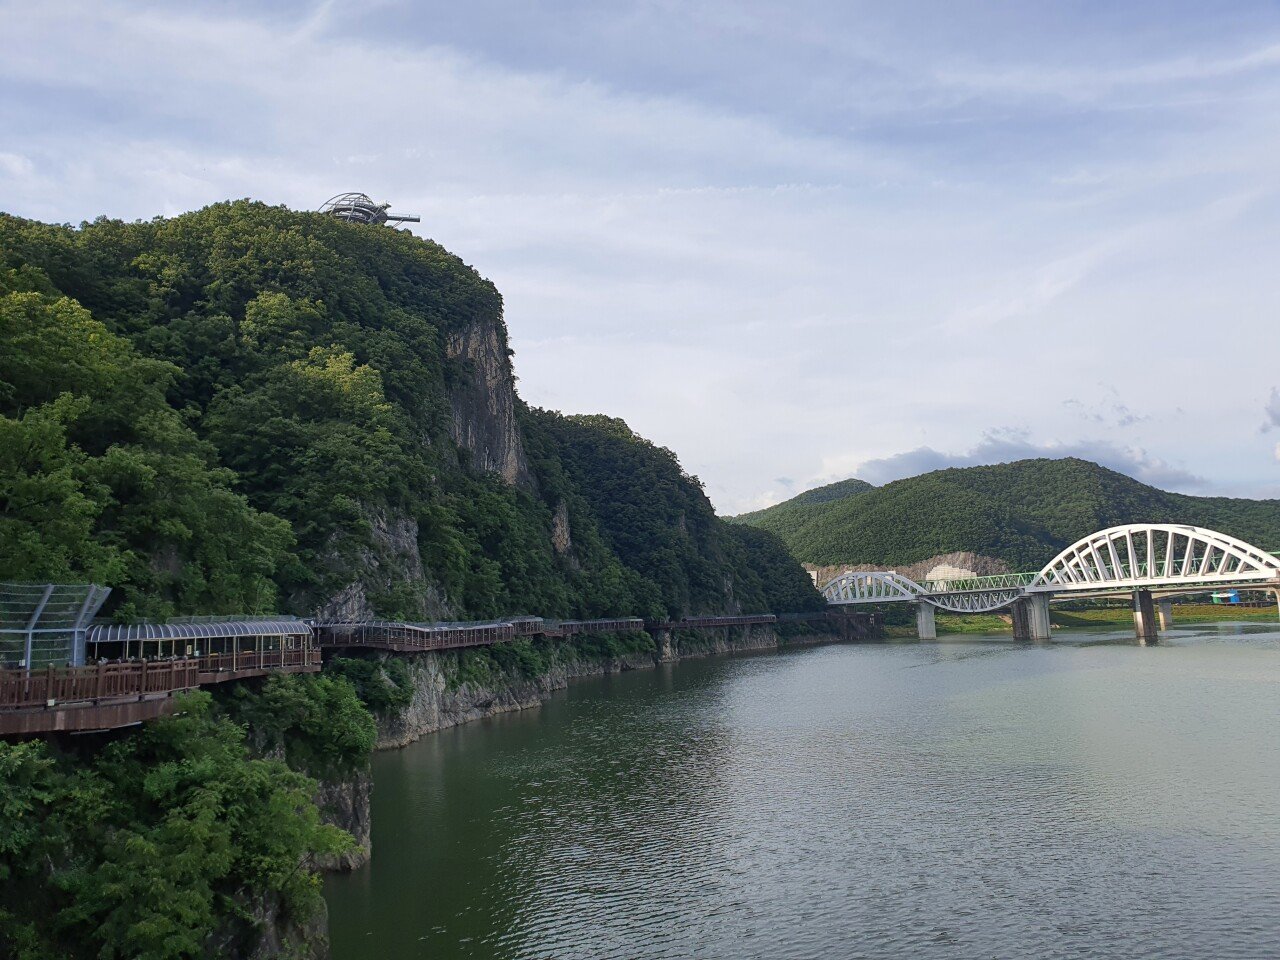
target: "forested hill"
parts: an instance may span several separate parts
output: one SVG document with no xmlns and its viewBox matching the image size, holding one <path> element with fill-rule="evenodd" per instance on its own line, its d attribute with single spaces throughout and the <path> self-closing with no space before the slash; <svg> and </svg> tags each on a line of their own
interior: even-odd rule
<svg viewBox="0 0 1280 960">
<path fill-rule="evenodd" d="M 684 474 L 670 452 L 643 441 L 618 421 L 527 410 L 515 394 L 500 295 L 493 285 L 439 245 L 404 233 L 240 200 L 149 223 L 98 220 L 73 229 L 0 215 L 0 579 L 101 582 L 115 587 L 110 612 L 119 617 L 278 611 L 353 617 L 466 618 L 525 612 L 549 616 L 676 616 L 703 612 L 785 610 L 822 605 L 807 577 L 774 537 L 716 519 L 697 480 Z"/>
<path fill-rule="evenodd" d="M 733 518 L 738 523 L 748 523 L 768 515 L 773 516 L 792 513 L 798 508 L 841 500 L 875 489 L 871 483 L 855 478 L 850 478 L 807 490 L 787 500 L 768 508 L 739 515 Z"/>
<path fill-rule="evenodd" d="M 840 499 L 804 504 L 793 500 L 737 519 L 742 522 L 779 535 L 797 559 L 814 564 L 865 564 L 906 565 L 951 552 L 968 551 L 1006 561 L 1015 570 L 1036 570 L 1063 548 L 1095 530 L 1131 522 L 1177 522 L 1212 528 L 1268 549 L 1280 548 L 1280 501 L 1198 497 L 1162 491 L 1091 462 L 1072 458 L 1028 460 L 1000 465 L 940 470 L 868 490 L 857 487 Z"/>
</svg>

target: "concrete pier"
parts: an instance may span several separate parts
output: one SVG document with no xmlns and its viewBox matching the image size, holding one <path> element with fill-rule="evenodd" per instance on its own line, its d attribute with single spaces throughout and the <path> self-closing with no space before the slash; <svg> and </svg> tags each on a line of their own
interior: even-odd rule
<svg viewBox="0 0 1280 960">
<path fill-rule="evenodd" d="M 1172 601 L 1168 598 L 1163 598 L 1158 600 L 1156 604 L 1158 616 L 1158 626 L 1160 631 L 1167 631 L 1171 629 L 1173 625 L 1173 618 Z"/>
<path fill-rule="evenodd" d="M 1134 590 L 1133 602 L 1135 634 L 1140 643 L 1146 644 L 1158 642 L 1158 628 L 1154 602 L 1150 590 Z"/>
<path fill-rule="evenodd" d="M 936 614 L 934 605 L 924 601 L 918 601 L 916 605 L 917 623 L 917 635 L 920 640 L 931 640 L 936 639 Z"/>
<path fill-rule="evenodd" d="M 1015 640 L 1026 642 L 1039 642 L 1051 639 L 1051 625 L 1049 615 L 1049 602 L 1050 598 L 1048 594 L 1039 593 L 1029 595 L 1015 602 L 1011 608 L 1011 616 Z"/>
</svg>

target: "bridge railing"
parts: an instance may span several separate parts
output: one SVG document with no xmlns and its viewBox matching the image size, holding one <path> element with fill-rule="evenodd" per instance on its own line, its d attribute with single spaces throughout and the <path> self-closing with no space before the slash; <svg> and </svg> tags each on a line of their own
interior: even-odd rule
<svg viewBox="0 0 1280 960">
<path fill-rule="evenodd" d="M 980 592 L 1009 589 L 1028 585 L 1036 579 L 1038 573 L 1012 573 L 989 576 L 945 578 L 919 581 L 927 593 L 938 594 L 968 592 Z"/>
</svg>

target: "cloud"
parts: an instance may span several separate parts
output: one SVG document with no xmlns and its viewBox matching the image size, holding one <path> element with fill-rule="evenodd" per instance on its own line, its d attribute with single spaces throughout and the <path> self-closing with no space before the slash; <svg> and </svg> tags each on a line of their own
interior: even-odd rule
<svg viewBox="0 0 1280 960">
<path fill-rule="evenodd" d="M 30 159 L 22 155 L 6 152 L 0 152 L 0 172 L 12 177 L 28 177 L 34 172 L 34 165 Z"/>
<path fill-rule="evenodd" d="M 1151 419 L 1151 414 L 1139 414 L 1121 400 L 1118 391 L 1113 387 L 1105 387 L 1105 394 L 1099 401 L 1087 402 L 1074 397 L 1063 400 L 1063 406 L 1074 412 L 1083 419 L 1099 425 L 1118 428 L 1127 428 Z"/>
<path fill-rule="evenodd" d="M 1164 485 L 1192 487 L 1199 478 L 1171 464 L 1204 464 L 1220 493 L 1275 484 L 1270 442 L 1258 442 L 1258 400 L 1228 384 L 1276 383 L 1269 355 L 1233 345 L 1269 342 L 1280 301 L 1277 153 L 1280 149 L 1280 10 L 1249 23 L 1185 4 L 1160 32 L 1123 6 L 1019 4 L 997 14 L 969 4 L 940 19 L 927 0 L 875 5 L 797 0 L 798 14 L 769 4 L 632 2 L 590 5 L 474 0 L 441 19 L 429 4 L 194 0 L 179 7 L 142 0 L 0 0 L 0 122 L 23 137 L 0 154 L 0 203 L 7 212 L 57 222 L 173 214 L 234 196 L 311 209 L 340 190 L 360 189 L 424 219 L 414 232 L 442 242 L 501 289 L 523 397 L 539 406 L 611 413 L 678 454 L 723 510 L 736 511 L 866 467 L 888 475 L 968 461 L 1075 453 Z M 1092 436 L 1088 443 L 1037 444 L 1006 432 L 953 455 L 994 423 L 1027 424 L 1036 437 Z"/>
<path fill-rule="evenodd" d="M 1006 463 L 1024 459 L 1073 457 L 1094 462 L 1158 488 L 1183 492 L 1199 492 L 1207 486 L 1205 479 L 1151 455 L 1141 448 L 1123 446 L 1107 440 L 1084 440 L 1066 443 L 1034 444 L 1022 431 L 992 431 L 966 453 L 944 453 L 929 447 L 921 447 L 885 458 L 867 461 L 860 466 L 855 475 L 859 478 L 878 485 L 940 469 Z"/>
<path fill-rule="evenodd" d="M 1274 428 L 1280 427 L 1280 388 L 1273 388 L 1270 395 L 1269 400 L 1264 410 L 1266 418 L 1262 428 L 1265 433 Z"/>
</svg>

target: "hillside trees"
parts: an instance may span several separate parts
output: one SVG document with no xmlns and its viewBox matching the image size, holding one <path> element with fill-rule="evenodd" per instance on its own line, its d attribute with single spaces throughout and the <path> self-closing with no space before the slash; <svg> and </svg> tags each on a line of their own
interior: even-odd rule
<svg viewBox="0 0 1280 960">
<path fill-rule="evenodd" d="M 723 530 L 695 479 L 685 476 L 672 456 L 602 418 L 589 427 L 515 407 L 530 479 L 514 486 L 470 467 L 469 453 L 454 441 L 457 397 L 475 389 L 475 370 L 448 351 L 459 336 L 506 346 L 501 298 L 494 286 L 438 245 L 406 234 L 238 200 L 169 219 L 130 223 L 101 219 L 75 229 L 0 216 L 0 283 L 7 307 L 0 333 L 0 417 L 0 532 L 5 576 L 20 579 L 92 579 L 119 587 L 108 610 L 122 617 L 280 609 L 306 615 L 348 595 L 376 615 L 406 619 L 483 617 L 523 612 L 552 616 L 667 615 L 775 606 L 769 591 L 783 581 L 811 603 L 796 567 L 776 568 L 778 556 Z"/>
<path fill-rule="evenodd" d="M 168 364 L 143 357 L 71 299 L 32 292 L 8 292 L 0 302 L 0 439 L 0 578 L 94 580 L 117 585 L 126 612 L 159 617 L 178 608 L 216 612 L 269 610 L 276 600 L 272 577 L 291 540 L 285 523 L 254 510 L 232 488 L 233 474 L 214 465 L 212 448 L 200 441 L 166 400 L 166 391 L 178 372 Z"/>
<path fill-rule="evenodd" d="M 1280 547 L 1280 502 L 1192 496 L 1161 491 L 1093 463 L 1076 459 L 1041 459 L 989 466 L 949 469 L 900 480 L 869 491 L 855 489 L 850 496 L 825 502 L 789 503 L 738 518 L 742 522 L 779 535 L 797 559 L 817 564 L 862 563 L 890 566 L 910 564 L 952 551 L 971 551 L 1005 560 L 1016 570 L 1037 570 L 1063 548 L 1094 531 L 1119 524 L 1144 522 L 1192 524 L 1231 534 L 1265 549 Z"/>
</svg>

